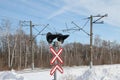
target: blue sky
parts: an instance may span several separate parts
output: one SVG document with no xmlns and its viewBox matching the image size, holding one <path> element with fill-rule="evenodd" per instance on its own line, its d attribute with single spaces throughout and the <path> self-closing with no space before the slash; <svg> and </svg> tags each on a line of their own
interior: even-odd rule
<svg viewBox="0 0 120 80">
<path fill-rule="evenodd" d="M 49 24 L 49 27 L 42 33 L 45 33 L 49 31 L 52 32 L 60 32 L 64 34 L 70 34 L 70 37 L 65 41 L 68 42 L 75 42 L 73 41 L 84 43 L 89 43 L 89 36 L 82 32 L 82 31 L 66 33 L 63 33 L 61 30 L 66 28 L 65 22 L 69 28 L 74 27 L 76 26 L 70 23 L 73 21 L 80 26 L 83 26 L 84 24 L 87 20 L 83 20 L 83 18 L 89 17 L 91 15 L 96 15 L 100 14 L 103 15 L 107 13 L 109 17 L 104 17 L 106 18 L 102 19 L 104 22 L 104 24 L 94 24 L 93 26 L 93 30 L 94 36 L 97 35 L 98 35 L 103 39 L 112 41 L 117 40 L 115 41 L 120 42 L 120 36 L 119 38 L 120 32 L 120 15 L 119 17 L 120 11 L 119 12 L 120 6 L 120 1 L 118 0 L 78 0 L 0 0 L 0 20 L 5 18 L 10 19 L 12 23 L 17 25 L 19 20 L 32 20 L 34 24 L 45 24 L 43 25 Z M 89 22 L 85 27 L 84 29 L 89 33 Z M 38 35 L 37 40 L 41 39 L 45 40 L 45 36 L 39 36 Z M 27 33 L 29 30 L 29 28 L 23 28 Z M 38 25 L 37 29 L 41 30 L 42 27 Z M 33 31 L 34 35 L 38 33 L 35 30 L 34 29 Z"/>
</svg>

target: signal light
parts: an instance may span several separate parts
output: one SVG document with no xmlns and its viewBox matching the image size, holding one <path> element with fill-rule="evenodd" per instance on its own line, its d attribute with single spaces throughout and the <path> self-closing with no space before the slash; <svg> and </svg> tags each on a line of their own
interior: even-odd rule
<svg viewBox="0 0 120 80">
<path fill-rule="evenodd" d="M 66 38 L 70 36 L 68 35 L 58 35 L 57 40 L 62 43 L 63 43 Z"/>
<path fill-rule="evenodd" d="M 51 44 L 56 37 L 58 41 L 62 43 L 63 43 L 65 39 L 69 37 L 69 35 L 63 35 L 59 33 L 55 34 L 53 34 L 49 32 L 48 32 L 46 36 L 46 38 L 49 44 Z"/>
<path fill-rule="evenodd" d="M 46 38 L 49 44 L 53 42 L 52 41 L 56 38 L 56 35 L 51 34 L 53 33 L 48 32 L 46 36 Z"/>
</svg>

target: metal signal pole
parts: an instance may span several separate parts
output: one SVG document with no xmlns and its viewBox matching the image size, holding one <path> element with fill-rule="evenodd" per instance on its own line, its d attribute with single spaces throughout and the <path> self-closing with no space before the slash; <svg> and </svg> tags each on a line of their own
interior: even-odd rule
<svg viewBox="0 0 120 80">
<path fill-rule="evenodd" d="M 57 41 L 56 40 L 53 44 L 53 46 L 57 52 L 61 47 L 61 42 Z M 57 80 L 57 71 L 55 71 L 54 75 L 54 79 L 52 80 Z M 55 65 L 59 62 L 55 61 Z"/>
<path fill-rule="evenodd" d="M 57 52 L 58 50 L 58 42 L 56 40 L 53 44 L 53 48 L 54 47 Z M 57 71 L 55 71 L 54 76 L 54 80 L 57 80 Z M 55 65 L 59 62 L 55 61 Z"/>
<path fill-rule="evenodd" d="M 54 42 L 53 46 L 57 52 L 57 45 L 58 47 L 57 43 L 58 42 Z M 57 71 L 55 71 L 54 76 L 54 80 L 57 80 Z M 57 63 L 57 61 L 55 61 L 55 66 Z"/>
</svg>

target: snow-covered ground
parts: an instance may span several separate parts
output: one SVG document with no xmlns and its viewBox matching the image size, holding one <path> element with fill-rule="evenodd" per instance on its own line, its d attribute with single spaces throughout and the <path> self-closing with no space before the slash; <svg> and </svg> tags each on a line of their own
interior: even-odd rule
<svg viewBox="0 0 120 80">
<path fill-rule="evenodd" d="M 99 66 L 95 66 L 91 69 L 89 69 L 89 66 L 72 67 L 63 67 L 64 71 L 64 72 L 62 75 L 61 73 L 57 71 L 57 80 L 120 80 L 120 64 L 116 64 L 118 65 L 107 65 Z M 26 69 L 28 70 L 18 71 L 8 71 L 0 72 L 0 80 L 53 80 L 53 76 L 50 75 L 50 69 L 38 69 L 32 70 Z"/>
</svg>

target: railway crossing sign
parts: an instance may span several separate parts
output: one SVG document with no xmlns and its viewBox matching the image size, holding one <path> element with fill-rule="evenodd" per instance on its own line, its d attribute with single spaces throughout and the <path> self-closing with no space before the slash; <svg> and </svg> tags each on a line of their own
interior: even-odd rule
<svg viewBox="0 0 120 80">
<path fill-rule="evenodd" d="M 55 33 L 55 34 L 53 34 L 50 32 L 47 33 L 47 35 L 46 35 L 46 39 L 50 46 L 50 50 L 53 56 L 53 58 L 51 59 L 50 64 L 53 65 L 53 68 L 51 69 L 51 71 L 50 71 L 50 75 L 53 75 L 54 74 L 54 79 L 53 80 L 57 80 L 57 73 L 56 70 L 60 71 L 61 73 L 63 73 L 63 70 L 61 66 L 63 64 L 63 60 L 61 58 L 60 55 L 62 52 L 63 51 L 63 48 L 61 48 L 61 44 L 63 44 L 65 39 L 67 39 L 69 37 L 69 35 L 64 35 L 60 33 Z M 57 39 L 57 41 L 54 42 L 53 47 L 51 45 L 54 39 Z M 56 53 L 56 49 L 58 50 Z M 59 47 L 60 49 L 58 50 Z M 55 47 L 53 48 L 53 47 Z M 55 49 L 54 49 L 55 48 Z"/>
<path fill-rule="evenodd" d="M 53 55 L 56 55 L 51 59 L 50 63 L 51 65 L 56 61 L 54 60 L 58 60 L 61 64 L 63 64 L 63 60 L 61 59 L 60 54 L 62 53 L 63 49 L 61 47 L 57 53 L 52 46 L 51 48 L 50 46 L 50 51 L 51 51 Z"/>
<path fill-rule="evenodd" d="M 53 75 L 56 70 L 58 70 L 62 73 L 63 73 L 63 69 L 62 68 L 58 63 L 59 62 L 61 64 L 63 64 L 63 60 L 61 59 L 60 54 L 61 54 L 63 50 L 64 49 L 60 48 L 57 53 L 52 46 L 51 48 L 50 46 L 50 49 L 51 53 L 55 56 L 51 59 L 50 63 L 51 65 L 55 64 L 55 66 L 51 69 L 50 74 L 51 75 Z M 57 60 L 57 64 L 55 63 Z"/>
</svg>

